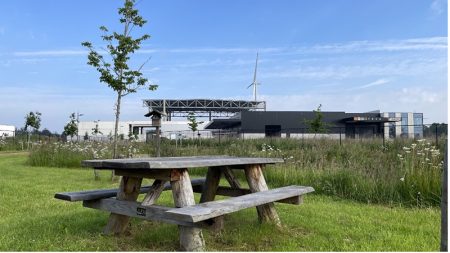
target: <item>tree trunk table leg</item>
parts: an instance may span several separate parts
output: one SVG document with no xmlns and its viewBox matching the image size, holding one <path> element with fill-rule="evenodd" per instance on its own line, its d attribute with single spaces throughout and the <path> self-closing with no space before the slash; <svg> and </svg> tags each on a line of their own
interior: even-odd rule
<svg viewBox="0 0 450 253">
<path fill-rule="evenodd" d="M 168 181 L 155 179 L 151 187 L 146 195 L 143 200 L 141 204 L 143 206 L 149 206 L 153 205 L 160 196 L 162 192 L 164 189 L 165 183 Z"/>
<path fill-rule="evenodd" d="M 142 181 L 142 178 L 129 177 L 123 176 L 121 180 L 119 190 L 116 197 L 118 200 L 135 201 L 139 194 Z M 123 215 L 111 213 L 107 224 L 104 230 L 104 234 L 113 234 L 118 235 L 122 233 L 127 229 L 129 222 L 130 217 Z"/>
<path fill-rule="evenodd" d="M 269 190 L 265 180 L 262 170 L 261 165 L 256 164 L 254 165 L 247 165 L 245 169 L 245 173 L 247 181 L 249 185 L 251 192 L 257 192 Z M 258 215 L 260 222 L 272 222 L 278 226 L 282 226 L 278 215 L 276 211 L 273 203 L 269 203 L 264 205 L 259 206 L 255 207 L 257 208 Z"/>
<path fill-rule="evenodd" d="M 228 167 L 224 167 L 223 169 L 223 173 L 226 179 L 232 188 L 239 189 L 241 189 L 241 186 L 238 180 L 232 170 L 232 169 Z"/>
<path fill-rule="evenodd" d="M 221 174 L 221 168 L 209 168 L 206 177 L 206 179 L 200 200 L 200 203 L 208 202 L 210 201 L 214 201 L 216 194 L 218 186 L 219 186 Z M 223 216 L 219 216 L 212 219 L 211 220 L 213 223 L 211 230 L 214 233 L 218 234 L 223 228 Z"/>
<path fill-rule="evenodd" d="M 195 205 L 194 195 L 189 175 L 187 170 L 176 170 L 180 175 L 180 179 L 177 181 L 173 181 L 171 182 L 174 201 L 176 207 L 182 207 L 186 206 Z M 180 241 L 180 246 L 181 250 L 186 251 L 204 251 L 204 241 L 201 228 L 183 226 L 179 225 Z"/>
<path fill-rule="evenodd" d="M 208 202 L 209 201 L 213 201 L 215 197 L 217 189 L 219 185 L 221 173 L 221 169 L 209 168 L 206 177 L 206 179 L 200 200 L 200 203 Z"/>
</svg>

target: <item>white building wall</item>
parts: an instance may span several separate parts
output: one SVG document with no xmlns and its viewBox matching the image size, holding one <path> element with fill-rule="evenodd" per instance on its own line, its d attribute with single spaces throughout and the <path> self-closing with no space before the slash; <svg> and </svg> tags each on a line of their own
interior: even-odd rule
<svg viewBox="0 0 450 253">
<path fill-rule="evenodd" d="M 385 139 L 389 139 L 389 124 L 391 123 L 384 123 L 384 137 Z M 382 117 L 387 117 L 387 118 L 389 117 L 389 113 L 385 112 L 383 114 L 382 112 Z"/>
<path fill-rule="evenodd" d="M 408 138 L 414 138 L 414 124 L 413 113 L 408 113 Z"/>
<path fill-rule="evenodd" d="M 15 130 L 16 130 L 15 126 L 9 125 L 0 125 L 0 138 L 5 137 L 14 137 L 15 135 Z"/>
<path fill-rule="evenodd" d="M 176 136 L 174 135 L 181 134 L 185 138 L 198 138 L 197 133 L 193 134 L 189 127 L 188 121 L 161 121 L 161 136 L 166 138 L 170 138 Z M 89 136 L 94 136 L 92 132 L 97 123 L 101 134 L 97 135 L 97 137 L 103 137 L 112 136 L 114 133 L 114 126 L 115 122 L 111 121 L 99 121 L 98 123 L 91 121 L 84 121 L 79 123 L 78 127 L 79 131 L 78 132 L 80 136 L 84 136 L 87 132 Z M 142 141 L 146 141 L 146 131 L 156 128 L 151 125 L 151 119 L 147 121 L 123 121 L 119 122 L 118 134 L 121 135 L 122 133 L 127 140 L 131 127 L 136 127 L 143 128 L 141 134 L 141 128 L 138 135 L 138 139 Z M 206 122 L 199 124 L 198 129 L 201 133 L 200 137 L 206 138 L 211 136 L 210 131 L 204 130 L 204 127 L 210 122 Z"/>
<path fill-rule="evenodd" d="M 395 131 L 396 137 L 400 137 L 401 135 L 401 121 L 397 121 L 399 122 L 395 122 Z M 401 118 L 401 113 L 395 113 L 395 117 L 397 118 Z"/>
</svg>

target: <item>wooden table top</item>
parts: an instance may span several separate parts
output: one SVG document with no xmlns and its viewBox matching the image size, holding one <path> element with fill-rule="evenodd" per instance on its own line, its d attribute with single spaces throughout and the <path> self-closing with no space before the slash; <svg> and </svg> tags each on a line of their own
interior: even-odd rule
<svg viewBox="0 0 450 253">
<path fill-rule="evenodd" d="M 213 167 L 258 164 L 269 164 L 282 163 L 285 161 L 281 158 L 270 158 L 248 157 L 217 156 L 216 156 L 191 156 L 187 157 L 162 157 L 140 158 L 117 159 L 95 160 L 86 160 L 82 161 L 82 166 L 87 167 L 92 167 L 96 169 L 176 169 L 202 167 Z"/>
</svg>

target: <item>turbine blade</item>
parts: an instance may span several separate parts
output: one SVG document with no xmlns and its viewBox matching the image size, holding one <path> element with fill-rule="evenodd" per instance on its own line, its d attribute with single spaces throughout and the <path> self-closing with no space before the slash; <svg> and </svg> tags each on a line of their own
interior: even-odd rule
<svg viewBox="0 0 450 253">
<path fill-rule="evenodd" d="M 254 83 L 250 84 L 247 88 L 247 89 L 251 87 L 253 84 Z"/>
<path fill-rule="evenodd" d="M 259 53 L 257 51 L 256 61 L 255 65 L 255 69 L 254 74 L 253 83 L 256 83 L 257 67 L 258 65 L 258 57 Z"/>
</svg>

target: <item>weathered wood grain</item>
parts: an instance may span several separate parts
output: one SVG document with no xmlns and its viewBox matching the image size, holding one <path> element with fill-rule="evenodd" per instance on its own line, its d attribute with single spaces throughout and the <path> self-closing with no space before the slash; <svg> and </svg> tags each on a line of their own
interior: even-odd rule
<svg viewBox="0 0 450 253">
<path fill-rule="evenodd" d="M 208 168 L 208 170 L 205 183 L 202 188 L 202 192 L 200 200 L 200 203 L 208 202 L 210 201 L 214 201 L 216 194 L 216 192 L 220 182 L 220 178 L 222 173 L 222 169 Z M 220 217 L 215 217 L 212 222 L 214 223 L 213 229 L 211 231 L 216 234 L 220 233 L 224 226 L 224 220 L 223 216 L 218 216 Z"/>
<path fill-rule="evenodd" d="M 252 192 L 260 192 L 267 191 L 268 187 L 265 181 L 261 166 L 263 165 L 247 165 L 245 169 L 245 173 L 246 177 L 249 187 Z M 259 220 L 261 222 L 272 222 L 278 226 L 282 226 L 278 215 L 276 211 L 273 203 L 267 203 L 267 204 L 256 207 L 257 209 Z"/>
<path fill-rule="evenodd" d="M 230 167 L 227 166 L 222 168 L 223 173 L 226 179 L 232 188 L 240 189 L 241 187 L 241 186 L 239 181 Z"/>
<path fill-rule="evenodd" d="M 178 181 L 173 181 L 171 182 L 174 201 L 176 207 L 180 208 L 188 206 L 195 205 L 194 195 L 191 183 L 187 169 L 179 170 L 180 178 Z M 185 226 L 179 226 L 180 246 L 181 250 L 186 251 L 204 251 L 204 245 L 205 245 L 203 237 L 202 230 L 198 228 Z"/>
<path fill-rule="evenodd" d="M 100 160 L 86 160 L 82 162 L 83 166 L 96 168 L 97 169 L 171 169 L 181 169 L 185 168 L 208 167 L 234 166 L 237 165 L 260 164 L 271 164 L 284 162 L 284 160 L 280 158 L 264 158 L 242 157 L 236 157 L 213 156 L 209 157 L 171 157 L 149 158 L 116 159 Z"/>
<path fill-rule="evenodd" d="M 220 169 L 208 168 L 205 183 L 203 186 L 202 193 L 200 200 L 200 203 L 208 202 L 209 201 L 213 201 L 215 197 L 217 189 L 219 185 L 221 175 L 221 171 Z"/>
<path fill-rule="evenodd" d="M 216 195 L 223 196 L 235 197 L 244 195 L 252 193 L 249 189 L 237 189 L 229 187 L 221 186 L 219 186 L 216 191 Z M 303 203 L 303 197 L 301 196 L 295 196 L 294 197 L 278 200 L 274 202 L 289 204 L 298 205 L 299 205 Z M 202 193 L 203 192 L 201 187 L 198 187 L 201 185 L 194 187 L 193 186 L 194 192 L 198 193 Z"/>
<path fill-rule="evenodd" d="M 126 177 L 122 177 L 119 189 L 117 193 L 117 200 L 133 201 L 137 201 L 136 200 L 140 192 L 140 187 L 142 182 L 142 178 Z M 118 235 L 122 233 L 127 229 L 129 222 L 130 217 L 125 215 L 111 213 L 107 224 L 104 229 L 104 234 L 113 234 Z"/>
<path fill-rule="evenodd" d="M 177 180 L 180 178 L 179 177 L 176 173 L 172 173 L 172 170 L 150 169 L 114 169 L 116 175 L 132 177 L 138 177 L 156 179 L 166 181 L 172 181 Z"/>
<path fill-rule="evenodd" d="M 166 212 L 167 211 L 175 208 L 156 205 L 148 206 L 142 206 L 139 202 L 127 201 L 123 201 L 112 198 L 108 198 L 104 199 L 90 200 L 83 201 L 83 207 L 91 208 L 124 215 L 126 216 L 148 220 L 153 220 L 178 225 L 197 227 L 210 229 L 211 226 L 209 221 L 201 222 L 194 223 L 181 221 L 167 217 Z"/>
<path fill-rule="evenodd" d="M 118 189 L 105 189 L 103 190 L 93 190 L 74 192 L 70 192 L 56 193 L 54 197 L 61 200 L 71 201 L 71 202 L 87 200 L 92 200 L 106 198 L 114 197 L 117 195 Z M 200 188 L 199 193 L 201 193 L 202 186 L 205 182 L 205 178 L 199 178 L 197 179 L 192 179 L 191 182 L 192 186 L 196 189 Z M 150 190 L 151 186 L 145 186 L 140 188 L 140 194 L 146 193 Z M 171 190 L 171 186 L 169 182 L 164 185 L 164 190 Z"/>
<path fill-rule="evenodd" d="M 156 179 L 144 198 L 141 204 L 143 206 L 149 206 L 153 205 L 160 196 L 165 187 L 166 181 Z"/>
<path fill-rule="evenodd" d="M 306 194 L 314 191 L 313 187 L 297 186 L 288 186 L 286 187 L 276 188 L 276 189 L 257 192 L 237 197 L 198 204 L 177 209 L 171 209 L 166 212 L 167 216 L 176 220 L 190 222 L 198 222 L 241 210 L 247 208 L 258 206 L 263 206 L 268 203 L 271 203 L 278 200 L 290 198 Z"/>
</svg>

